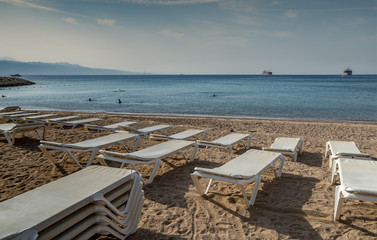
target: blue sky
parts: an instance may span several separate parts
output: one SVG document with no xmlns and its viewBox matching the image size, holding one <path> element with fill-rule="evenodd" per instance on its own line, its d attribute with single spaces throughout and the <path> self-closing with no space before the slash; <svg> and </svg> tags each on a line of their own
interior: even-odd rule
<svg viewBox="0 0 377 240">
<path fill-rule="evenodd" d="M 136 72 L 148 72 L 162 74 L 260 74 L 264 70 L 271 70 L 275 74 L 339 74 L 347 67 L 353 68 L 354 74 L 377 74 L 377 0 L 277 0 L 119 0 L 0 0 L 0 59 L 12 59 L 21 61 L 66 62 L 91 67 L 117 69 Z"/>
</svg>

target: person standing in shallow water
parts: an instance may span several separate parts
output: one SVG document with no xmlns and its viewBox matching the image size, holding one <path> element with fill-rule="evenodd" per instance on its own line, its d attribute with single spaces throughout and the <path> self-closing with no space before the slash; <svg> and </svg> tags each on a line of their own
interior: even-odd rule
<svg viewBox="0 0 377 240">
<path fill-rule="evenodd" d="M 120 99 L 118 99 L 118 103 L 121 104 L 122 103 Z"/>
</svg>

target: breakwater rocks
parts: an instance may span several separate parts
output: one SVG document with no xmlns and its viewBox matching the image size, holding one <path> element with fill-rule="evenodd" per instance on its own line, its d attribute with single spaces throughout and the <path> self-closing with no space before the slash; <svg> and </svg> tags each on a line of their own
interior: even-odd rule
<svg viewBox="0 0 377 240">
<path fill-rule="evenodd" d="M 16 86 L 31 85 L 36 83 L 20 78 L 16 77 L 1 77 L 0 75 L 0 87 L 9 87 Z"/>
</svg>

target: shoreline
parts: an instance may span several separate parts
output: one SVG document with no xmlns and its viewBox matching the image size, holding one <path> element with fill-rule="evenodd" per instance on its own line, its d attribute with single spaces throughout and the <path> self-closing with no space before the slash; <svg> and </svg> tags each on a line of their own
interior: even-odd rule
<svg viewBox="0 0 377 240">
<path fill-rule="evenodd" d="M 364 123 L 377 124 L 377 120 L 373 121 L 374 120 L 349 120 L 317 119 L 319 120 L 314 119 L 310 119 L 280 118 L 259 117 L 239 116 L 231 116 L 211 115 L 189 114 L 177 114 L 165 113 L 167 114 L 161 113 L 140 113 L 118 112 L 95 111 L 73 110 L 49 109 L 21 109 L 28 111 L 59 112 L 71 112 L 87 114 L 109 114 L 113 115 L 132 116 L 149 116 L 153 117 L 154 116 L 159 117 L 157 116 L 172 117 L 183 117 L 181 118 L 188 117 L 206 118 L 223 119 L 235 119 L 266 120 L 287 121 L 310 122 L 317 122 L 338 123 Z"/>
</svg>

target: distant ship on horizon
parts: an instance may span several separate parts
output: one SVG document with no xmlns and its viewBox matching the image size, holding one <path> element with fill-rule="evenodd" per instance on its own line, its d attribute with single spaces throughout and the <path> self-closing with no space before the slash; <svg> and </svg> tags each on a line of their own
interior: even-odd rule
<svg viewBox="0 0 377 240">
<path fill-rule="evenodd" d="M 272 71 L 268 70 L 264 70 L 262 74 L 265 75 L 272 75 Z"/>
<path fill-rule="evenodd" d="M 352 75 L 352 71 L 349 67 L 345 69 L 342 75 L 343 76 L 348 76 Z"/>
</svg>

